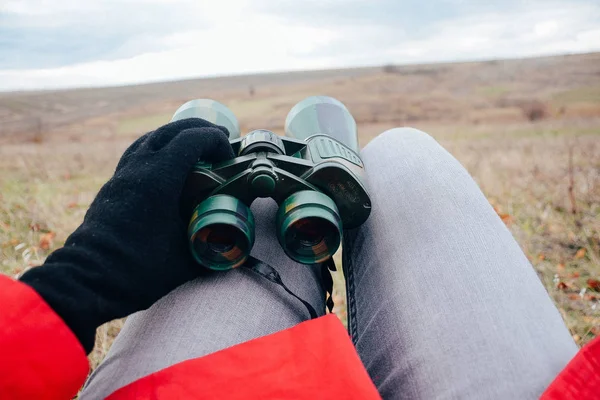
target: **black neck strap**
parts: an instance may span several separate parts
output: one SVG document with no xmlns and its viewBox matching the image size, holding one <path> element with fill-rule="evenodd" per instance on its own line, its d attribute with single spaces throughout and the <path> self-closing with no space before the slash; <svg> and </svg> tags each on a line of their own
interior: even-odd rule
<svg viewBox="0 0 600 400">
<path fill-rule="evenodd" d="M 245 267 L 256 273 L 266 279 L 282 287 L 286 292 L 300 301 L 308 310 L 311 319 L 319 317 L 312 305 L 291 291 L 283 282 L 278 272 L 273 267 L 266 263 L 251 256 L 249 256 L 247 260 L 243 265 Z M 327 295 L 326 304 L 330 312 L 332 312 L 334 304 L 331 296 L 333 288 L 333 281 L 329 270 L 335 271 L 336 269 L 332 258 L 321 264 L 322 282 Z"/>
</svg>

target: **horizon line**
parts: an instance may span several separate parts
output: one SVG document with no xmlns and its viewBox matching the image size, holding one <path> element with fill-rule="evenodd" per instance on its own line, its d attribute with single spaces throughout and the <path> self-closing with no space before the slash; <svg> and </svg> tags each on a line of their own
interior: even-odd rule
<svg viewBox="0 0 600 400">
<path fill-rule="evenodd" d="M 10 90 L 4 90 L 0 89 L 0 95 L 26 94 L 59 92 L 98 89 L 114 89 L 130 87 L 148 86 L 192 81 L 225 79 L 230 78 L 240 78 L 263 77 L 269 75 L 277 75 L 311 73 L 357 70 L 365 70 L 379 68 L 383 68 L 387 66 L 400 67 L 415 66 L 438 65 L 454 65 L 487 62 L 512 61 L 524 60 L 578 56 L 582 56 L 600 53 L 600 50 L 590 51 L 546 54 L 544 55 L 534 55 L 507 57 L 489 57 L 475 58 L 467 60 L 444 60 L 425 62 L 421 61 L 398 63 L 393 62 L 372 64 L 366 64 L 354 66 L 345 66 L 325 68 L 308 69 L 292 69 L 276 71 L 270 71 L 247 73 L 236 73 L 217 75 L 207 75 L 189 78 L 180 78 L 151 80 L 134 83 L 99 85 L 89 84 L 91 85 L 68 86 L 57 88 L 46 89 L 42 88 L 36 89 Z"/>
</svg>

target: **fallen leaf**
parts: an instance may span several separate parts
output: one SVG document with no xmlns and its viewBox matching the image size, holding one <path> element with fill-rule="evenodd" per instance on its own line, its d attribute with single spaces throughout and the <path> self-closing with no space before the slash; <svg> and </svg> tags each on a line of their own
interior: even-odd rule
<svg viewBox="0 0 600 400">
<path fill-rule="evenodd" d="M 10 228 L 10 225 L 1 221 L 0 222 L 0 229 L 1 229 L 6 232 L 8 232 Z"/>
<path fill-rule="evenodd" d="M 589 301 L 593 301 L 597 300 L 597 297 L 593 295 L 589 294 L 585 294 L 584 297 L 585 300 Z"/>
<path fill-rule="evenodd" d="M 53 240 L 56 235 L 54 232 L 49 232 L 42 235 L 41 235 L 39 243 L 39 247 L 44 250 L 48 250 L 52 244 Z"/>
<path fill-rule="evenodd" d="M 586 253 L 586 248 L 581 248 L 576 252 L 575 257 L 576 259 L 580 259 L 585 257 Z"/>
<path fill-rule="evenodd" d="M 567 283 L 560 281 L 562 282 L 557 283 L 556 287 L 560 290 L 564 290 L 562 291 L 569 289 L 569 285 Z"/>
<path fill-rule="evenodd" d="M 560 263 L 557 265 L 557 269 L 560 271 L 563 271 L 565 269 L 565 265 L 564 263 Z"/>
<path fill-rule="evenodd" d="M 545 259 L 545 255 L 543 254 L 539 254 L 538 257 L 539 260 L 542 261 Z"/>
<path fill-rule="evenodd" d="M 19 240 L 15 238 L 14 238 L 10 240 L 9 243 L 12 246 L 16 246 L 19 242 Z"/>
<path fill-rule="evenodd" d="M 498 213 L 499 216 L 506 225 L 510 225 L 513 221 L 513 219 L 511 215 L 506 213 Z"/>
<path fill-rule="evenodd" d="M 591 279 L 591 278 L 587 280 L 587 284 L 590 289 L 596 291 L 600 291 L 600 281 L 595 279 Z"/>
<path fill-rule="evenodd" d="M 67 204 L 67 208 L 69 209 L 76 208 L 78 204 L 75 202 L 71 202 Z"/>
<path fill-rule="evenodd" d="M 568 298 L 571 300 L 576 301 L 574 300 L 579 300 L 579 295 L 575 294 L 569 294 Z"/>
<path fill-rule="evenodd" d="M 501 211 L 498 206 L 491 201 L 490 202 L 491 203 L 494 210 L 504 223 L 507 225 L 511 224 L 513 222 L 513 218 L 510 214 L 501 212 Z"/>
<path fill-rule="evenodd" d="M 578 272 L 574 272 L 569 275 L 571 279 L 572 278 L 576 278 L 580 277 L 580 273 Z"/>
</svg>

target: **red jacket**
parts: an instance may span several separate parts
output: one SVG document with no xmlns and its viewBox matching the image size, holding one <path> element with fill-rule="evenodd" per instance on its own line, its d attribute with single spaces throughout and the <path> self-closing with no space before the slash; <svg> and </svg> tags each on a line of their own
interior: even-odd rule
<svg viewBox="0 0 600 400">
<path fill-rule="evenodd" d="M 368 400 L 381 398 L 361 362 L 343 326 L 334 315 L 328 315 L 274 334 L 252 340 L 203 357 L 182 362 L 149 375 L 118 390 L 109 396 L 108 400 L 137 399 L 174 399 L 178 398 L 217 399 L 308 399 L 323 398 Z M 0 399 L 70 399 L 75 396 L 87 377 L 89 366 L 85 352 L 75 336 L 52 309 L 28 286 L 0 274 Z M 600 399 L 600 337 L 579 352 L 544 393 L 542 399 Z"/>
</svg>

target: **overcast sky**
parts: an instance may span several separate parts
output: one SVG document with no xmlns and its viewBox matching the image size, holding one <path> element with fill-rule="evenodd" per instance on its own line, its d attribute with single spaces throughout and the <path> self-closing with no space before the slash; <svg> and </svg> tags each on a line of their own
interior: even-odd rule
<svg viewBox="0 0 600 400">
<path fill-rule="evenodd" d="M 424 62 L 499 58 L 600 51 L 600 0 L 245 0 L 0 0 L 0 90 L 6 90 L 111 85 L 239 73 Z"/>
</svg>

